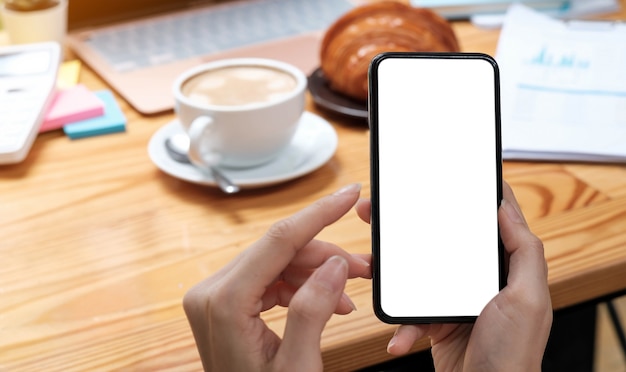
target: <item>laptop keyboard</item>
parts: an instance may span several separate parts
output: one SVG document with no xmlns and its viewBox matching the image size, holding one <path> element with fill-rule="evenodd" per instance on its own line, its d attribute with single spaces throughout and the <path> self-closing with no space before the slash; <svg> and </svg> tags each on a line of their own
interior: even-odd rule
<svg viewBox="0 0 626 372">
<path fill-rule="evenodd" d="M 209 7 L 146 21 L 125 24 L 114 28 L 93 32 L 86 42 L 97 52 L 118 72 L 124 72 L 210 54 L 324 29 L 331 25 L 339 17 L 352 8 L 353 4 L 346 0 L 253 0 Z"/>
</svg>

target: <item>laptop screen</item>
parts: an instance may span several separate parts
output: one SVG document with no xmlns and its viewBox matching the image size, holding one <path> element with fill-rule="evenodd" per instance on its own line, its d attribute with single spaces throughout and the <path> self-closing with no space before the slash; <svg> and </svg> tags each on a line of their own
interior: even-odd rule
<svg viewBox="0 0 626 372">
<path fill-rule="evenodd" d="M 104 1 L 82 0 L 72 0 L 68 2 L 68 30 L 72 31 L 78 29 L 103 25 L 163 13 L 214 3 L 226 2 L 230 0 L 110 0 Z"/>
</svg>

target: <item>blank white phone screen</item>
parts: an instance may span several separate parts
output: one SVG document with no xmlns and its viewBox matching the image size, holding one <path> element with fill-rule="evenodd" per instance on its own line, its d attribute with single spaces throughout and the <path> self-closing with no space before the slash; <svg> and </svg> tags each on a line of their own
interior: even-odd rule
<svg viewBox="0 0 626 372">
<path fill-rule="evenodd" d="M 494 65 L 483 59 L 386 58 L 380 61 L 378 68 L 378 105 L 379 229 L 380 308 L 390 317 L 453 317 L 478 316 L 485 305 L 499 292 L 499 255 L 497 213 L 498 180 L 496 130 L 496 98 Z"/>
</svg>

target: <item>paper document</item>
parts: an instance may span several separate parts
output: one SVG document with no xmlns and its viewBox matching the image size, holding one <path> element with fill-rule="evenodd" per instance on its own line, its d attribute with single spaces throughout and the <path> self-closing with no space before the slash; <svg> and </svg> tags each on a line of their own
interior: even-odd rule
<svg viewBox="0 0 626 372">
<path fill-rule="evenodd" d="M 626 162 L 626 25 L 620 23 L 556 20 L 522 5 L 512 5 L 507 13 L 499 41 L 496 56 L 501 75 L 502 123 L 503 159 L 522 159 L 609 162 Z"/>
</svg>

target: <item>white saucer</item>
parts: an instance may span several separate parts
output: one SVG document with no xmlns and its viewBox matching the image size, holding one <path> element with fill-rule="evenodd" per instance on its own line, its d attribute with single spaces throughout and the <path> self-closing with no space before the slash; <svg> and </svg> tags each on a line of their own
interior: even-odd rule
<svg viewBox="0 0 626 372">
<path fill-rule="evenodd" d="M 307 174 L 317 169 L 327 162 L 335 153 L 338 141 L 337 135 L 333 127 L 324 119 L 310 112 L 305 112 L 301 118 L 297 131 L 290 145 L 274 160 L 268 163 L 257 167 L 241 169 L 229 168 L 220 168 L 233 182 L 243 188 L 250 188 L 261 187 L 287 181 Z M 174 177 L 190 182 L 203 185 L 217 186 L 214 178 L 200 171 L 190 164 L 185 164 L 174 161 L 167 153 L 164 144 L 166 138 L 184 130 L 177 119 L 163 126 L 151 137 L 148 147 L 148 152 L 151 159 L 162 171 Z"/>
</svg>

